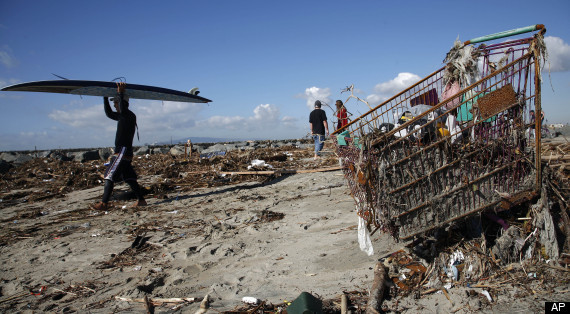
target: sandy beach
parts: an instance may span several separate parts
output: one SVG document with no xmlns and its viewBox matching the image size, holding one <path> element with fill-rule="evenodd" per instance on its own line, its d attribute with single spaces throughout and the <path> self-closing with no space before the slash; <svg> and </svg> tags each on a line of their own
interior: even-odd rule
<svg viewBox="0 0 570 314">
<path fill-rule="evenodd" d="M 341 170 L 322 171 L 339 165 L 331 152 L 322 161 L 312 161 L 310 148 L 292 154 L 291 160 L 319 171 L 275 176 L 259 176 L 237 183 L 228 181 L 228 176 L 218 177 L 219 186 L 189 188 L 195 181 L 185 174 L 187 185 L 174 182 L 170 191 L 149 193 L 147 207 L 134 209 L 129 207 L 131 200 L 115 200 L 113 209 L 99 213 L 88 208 L 102 196 L 103 185 L 73 189 L 55 197 L 45 196 L 28 199 L 25 195 L 36 195 L 42 190 L 41 177 L 33 178 L 41 184 L 20 185 L 20 189 L 3 188 L 0 281 L 0 310 L 4 312 L 21 312 L 138 313 L 147 311 L 148 307 L 142 300 L 146 297 L 153 301 L 155 313 L 195 313 L 205 295 L 210 297 L 209 311 L 214 313 L 256 308 L 241 301 L 246 296 L 283 308 L 304 290 L 325 301 L 327 312 L 338 312 L 342 293 L 349 295 L 353 312 L 363 312 L 374 275 L 373 267 L 380 260 L 410 243 L 397 243 L 390 235 L 379 232 L 371 237 L 375 253 L 371 257 L 360 250 L 357 235 L 357 217 L 354 203 Z M 432 313 L 502 312 L 511 308 L 541 313 L 545 301 L 570 300 L 568 289 L 568 271 L 545 270 L 562 278 L 550 283 L 543 277 L 542 289 L 516 300 L 512 297 L 524 287 L 502 286 L 493 293 L 495 299 L 491 303 L 478 293 L 469 299 L 469 288 L 457 285 L 446 294 L 440 292 L 421 296 L 394 294 L 395 286 L 391 283 L 383 306 L 387 312 Z M 155 169 L 156 174 L 145 174 L 140 177 L 141 186 L 147 187 L 172 181 Z M 189 169 L 193 163 L 171 157 L 171 163 Z M 115 196 L 129 189 L 123 184 L 116 187 Z M 170 304 L 159 300 L 179 298 Z"/>
</svg>

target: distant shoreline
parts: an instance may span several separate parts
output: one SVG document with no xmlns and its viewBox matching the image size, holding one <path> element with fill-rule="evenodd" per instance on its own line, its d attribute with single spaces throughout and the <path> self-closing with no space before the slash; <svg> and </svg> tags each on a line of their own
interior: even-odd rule
<svg viewBox="0 0 570 314">
<path fill-rule="evenodd" d="M 299 141 L 304 142 L 308 140 L 307 138 L 291 139 L 236 139 L 216 138 L 199 137 L 195 138 L 189 138 L 194 145 L 206 146 L 205 148 L 218 144 L 233 144 L 247 142 L 267 143 L 288 142 L 295 142 Z M 113 146 L 105 146 L 103 147 L 93 147 L 71 148 L 52 148 L 28 150 L 1 150 L 0 153 L 7 153 L 30 154 L 49 151 L 72 152 L 86 151 L 104 149 L 108 148 Z M 142 147 L 156 148 L 163 147 L 170 147 L 187 143 L 188 139 L 184 139 L 180 140 L 172 141 L 172 143 L 162 142 L 150 144 L 136 145 L 132 146 L 135 150 Z"/>
</svg>

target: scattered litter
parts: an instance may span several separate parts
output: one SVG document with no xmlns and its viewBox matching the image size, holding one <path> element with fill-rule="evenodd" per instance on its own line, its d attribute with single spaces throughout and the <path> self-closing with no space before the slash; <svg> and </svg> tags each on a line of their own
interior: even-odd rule
<svg viewBox="0 0 570 314">
<path fill-rule="evenodd" d="M 139 176 L 158 176 L 159 181 L 143 188 L 143 192 L 152 196 L 163 196 L 174 190 L 182 192 L 197 188 L 222 186 L 244 182 L 265 181 L 281 175 L 281 171 L 286 170 L 292 173 L 338 164 L 336 157 L 324 158 L 320 164 L 307 164 L 301 160 L 313 155 L 312 150 L 295 148 L 294 144 L 274 148 L 270 141 L 256 141 L 256 145 L 251 146 L 255 148 L 244 152 L 237 150 L 217 152 L 199 155 L 194 153 L 189 160 L 177 158 L 168 153 L 145 154 L 143 159 L 134 159 L 133 164 Z M 73 191 L 101 186 L 105 182 L 101 178 L 108 163 L 103 167 L 100 160 L 82 162 L 71 160 L 63 160 L 51 157 L 36 157 L 16 167 L 3 175 L 5 193 L 1 194 L 0 207 L 4 207 L 12 201 L 29 202 L 41 201 L 59 197 Z M 219 176 L 224 172 L 248 172 L 247 166 L 251 166 L 251 160 L 258 160 L 270 162 L 275 172 L 264 174 L 255 174 L 232 176 Z M 30 193 L 21 193 L 9 192 L 24 188 L 34 190 Z M 312 143 L 312 139 L 295 140 L 304 144 Z M 65 210 L 53 214 L 59 214 L 71 210 Z M 288 156 L 294 160 L 288 160 Z"/>
<path fill-rule="evenodd" d="M 38 290 L 34 289 L 30 289 L 31 296 L 32 295 L 37 295 L 35 296 L 42 295 L 47 289 L 47 287 L 45 286 L 41 286 Z"/>
<path fill-rule="evenodd" d="M 249 297 L 247 296 L 242 298 L 242 302 L 249 304 L 251 304 L 255 305 L 259 303 L 259 301 L 258 299 L 254 297 Z"/>
<path fill-rule="evenodd" d="M 263 160 L 260 160 L 256 159 L 251 161 L 251 166 L 250 164 L 247 168 L 248 170 L 257 169 L 272 168 L 274 167 L 268 164 Z"/>
<path fill-rule="evenodd" d="M 370 237 L 370 233 L 368 229 L 367 228 L 365 221 L 362 217 L 358 217 L 358 240 L 360 248 L 363 251 L 369 256 L 373 256 L 374 250 Z"/>
<path fill-rule="evenodd" d="M 486 290 L 482 290 L 481 293 L 483 295 L 487 298 L 489 302 L 493 302 L 493 300 L 488 291 Z"/>
</svg>

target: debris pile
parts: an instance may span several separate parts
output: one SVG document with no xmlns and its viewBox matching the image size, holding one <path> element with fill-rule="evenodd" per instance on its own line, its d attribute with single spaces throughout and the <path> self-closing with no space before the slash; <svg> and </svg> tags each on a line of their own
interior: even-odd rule
<svg viewBox="0 0 570 314">
<path fill-rule="evenodd" d="M 567 246 L 559 251 L 557 243 L 567 243 L 570 236 L 560 215 L 568 215 L 568 207 L 560 208 L 556 203 L 556 196 L 551 195 L 552 191 L 545 191 L 544 198 L 535 199 L 522 205 L 508 213 L 499 213 L 509 227 L 505 231 L 501 225 L 483 217 L 470 221 L 471 226 L 463 225 L 446 230 L 439 230 L 431 237 L 421 237 L 407 244 L 403 249 L 385 256 L 381 261 L 388 271 L 390 280 L 394 284 L 390 290 L 390 296 L 397 300 L 407 297 L 419 299 L 426 295 L 434 293 L 444 293 L 455 311 L 464 308 L 471 311 L 493 306 L 499 298 L 511 298 L 518 299 L 556 292 L 565 293 L 559 287 L 566 287 L 570 281 L 570 250 Z M 395 300 L 384 303 L 384 310 L 398 312 L 403 310 Z M 478 228 L 479 236 L 472 239 L 473 230 Z M 451 298 L 449 294 L 464 295 L 460 298 Z M 570 197 L 567 191 L 563 197 Z M 485 226 L 486 230 L 482 230 L 480 226 Z"/>
<path fill-rule="evenodd" d="M 354 121 L 337 138 L 334 146 L 361 220 L 369 238 L 378 230 L 386 231 L 402 243 L 402 248 L 384 256 L 374 268 L 374 281 L 371 290 L 347 291 L 330 300 L 304 292 L 295 300 L 274 304 L 252 297 L 244 297 L 240 305 L 224 313 L 277 313 L 303 306 L 322 313 L 423 311 L 418 301 L 429 295 L 440 294 L 449 302 L 449 312 L 492 310 L 499 298 L 516 300 L 538 295 L 564 294 L 569 283 L 570 221 L 567 201 L 570 197 L 568 162 L 570 147 L 566 139 L 537 139 L 541 123 L 532 120 L 529 111 L 540 110 L 540 88 L 533 85 L 540 80 L 533 68 L 543 57 L 543 51 L 532 49 L 533 39 L 465 49 L 457 42 L 447 58 L 448 65 Z M 312 161 L 313 149 L 288 146 L 208 151 L 201 154 L 189 154 L 179 146 L 152 155 L 149 148 L 134 157 L 133 163 L 147 195 L 167 202 L 178 199 L 180 192 L 247 182 L 265 182 L 283 174 L 337 169 L 338 159 L 331 155 L 317 163 Z M 98 263 L 97 269 L 140 272 L 143 261 L 159 259 L 160 248 L 185 238 L 204 238 L 170 254 L 189 257 L 203 251 L 210 255 L 229 255 L 244 248 L 244 242 L 230 248 L 209 243 L 213 237 L 231 236 L 239 228 L 227 222 L 245 209 L 238 206 L 224 209 L 200 208 L 213 200 L 205 197 L 184 205 L 193 210 L 209 212 L 214 218 L 207 222 L 202 215 L 185 220 L 171 219 L 180 213 L 175 202 L 156 219 L 139 222 L 128 220 L 121 222 L 121 234 L 126 231 L 132 245 Z M 19 203 L 32 203 L 62 197 L 69 192 L 102 186 L 103 160 L 68 159 L 54 153 L 52 157 L 23 158 L 16 164 L 1 163 L 0 210 Z M 90 229 L 88 219 L 105 213 L 77 209 L 47 223 L 56 227 L 42 233 L 42 225 L 32 223 L 20 228 L 8 224 L 42 217 L 45 213 L 39 208 L 31 207 L 25 212 L 13 213 L 1 221 L 6 227 L 0 233 L 0 248 L 18 240 L 41 236 L 37 241 L 67 237 L 80 228 Z M 175 311 L 186 305 L 201 301 L 199 312 L 204 313 L 209 307 L 210 297 L 167 298 L 149 297 L 168 280 L 160 264 L 151 266 L 131 296 L 114 296 L 117 301 L 143 304 L 150 313 L 157 305 Z M 63 289 L 41 286 L 29 287 L 29 293 L 40 296 L 44 311 L 56 310 L 57 305 L 48 302 L 89 296 L 101 285 L 96 281 L 71 284 L 56 282 Z M 285 214 L 270 210 L 272 205 L 265 205 L 235 223 L 255 233 L 259 225 L 284 219 Z M 238 202 L 266 202 L 268 197 L 258 194 L 235 195 Z M 182 268 L 183 276 L 201 271 L 202 263 Z M 147 233 L 160 233 L 160 243 L 152 243 Z M 107 300 L 87 305 L 87 309 L 99 309 Z M 115 193 L 115 200 L 127 200 L 128 193 Z M 503 55 L 498 63 L 491 60 L 493 54 Z M 308 195 L 295 195 L 288 199 L 300 200 Z M 135 215 L 130 209 L 122 207 L 118 210 Z M 337 231 L 355 230 L 355 225 Z M 145 298 L 130 297 L 140 292 Z M 479 58 L 483 67 L 477 68 Z"/>
<path fill-rule="evenodd" d="M 219 186 L 244 182 L 263 182 L 281 174 L 294 171 L 326 168 L 337 165 L 336 159 L 332 155 L 318 163 L 305 161 L 313 155 L 311 149 L 301 149 L 294 146 L 282 146 L 251 149 L 246 151 L 234 150 L 221 155 L 214 155 L 209 158 L 194 154 L 189 157 L 167 153 L 147 154 L 134 157 L 133 164 L 138 175 L 146 178 L 142 183 L 146 194 L 158 198 L 164 198 L 167 192 L 175 190 L 186 191 L 197 188 Z M 103 185 L 104 162 L 100 160 L 81 162 L 75 160 L 58 158 L 62 154 L 51 154 L 54 156 L 32 158 L 20 164 L 11 165 L 1 176 L 0 195 L 0 209 L 18 202 L 34 202 L 60 197 L 72 191 L 81 190 Z M 264 170 L 257 167 L 250 168 L 253 160 L 259 160 L 272 165 L 272 171 L 265 173 L 256 173 L 255 170 Z M 119 194 L 119 198 L 132 196 Z"/>
<path fill-rule="evenodd" d="M 369 231 L 384 230 L 398 239 L 408 240 L 439 228 L 456 224 L 476 214 L 499 207 L 506 210 L 534 197 L 540 188 L 542 178 L 540 162 L 541 142 L 538 137 L 541 124 L 531 113 L 540 111 L 540 73 L 536 68 L 543 59 L 540 49 L 534 49 L 534 43 L 543 39 L 543 30 L 531 38 L 475 47 L 457 41 L 445 60 L 447 65 L 351 122 L 347 129 L 337 135 L 337 152 L 344 167 L 344 173 L 356 202 L 359 216 L 366 221 Z M 497 65 L 494 58 L 501 58 Z"/>
<path fill-rule="evenodd" d="M 445 59 L 445 66 L 351 122 L 346 129 L 337 134 L 337 151 L 360 218 L 371 237 L 379 229 L 399 240 L 410 241 L 406 248 L 392 253 L 382 261 L 392 285 L 391 296 L 412 296 L 419 298 L 423 295 L 436 292 L 443 293 L 454 304 L 448 292 L 454 287 L 468 288 L 467 297 L 473 295 L 490 304 L 510 285 L 518 285 L 524 290 L 518 296 L 551 291 L 555 287 L 568 282 L 567 271 L 570 233 L 567 202 L 569 198 L 567 161 L 569 144 L 564 138 L 542 139 L 540 131 L 549 132 L 534 116 L 534 112 L 541 112 L 540 71 L 545 60 L 545 50 L 535 48 L 542 45 L 544 29 L 528 38 L 475 47 L 457 41 Z M 395 303 L 388 302 L 390 311 L 400 312 L 404 310 Z M 477 310 L 472 303 L 462 305 Z"/>
</svg>

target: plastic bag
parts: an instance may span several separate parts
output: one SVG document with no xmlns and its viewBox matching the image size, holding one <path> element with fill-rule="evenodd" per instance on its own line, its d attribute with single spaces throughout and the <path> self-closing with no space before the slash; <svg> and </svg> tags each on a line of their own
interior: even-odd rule
<svg viewBox="0 0 570 314">
<path fill-rule="evenodd" d="M 460 91 L 460 87 L 459 82 L 456 81 L 452 83 L 448 83 L 445 87 L 443 94 L 441 95 L 442 99 L 442 102 L 446 100 Z M 446 111 L 451 109 L 460 103 L 461 97 L 462 96 L 458 96 L 453 99 L 447 103 L 445 104 L 444 109 Z"/>
<path fill-rule="evenodd" d="M 370 233 L 366 227 L 366 223 L 364 219 L 362 217 L 358 217 L 358 240 L 360 247 L 360 249 L 366 253 L 369 256 L 373 255 L 374 252 L 370 237 Z"/>
</svg>

